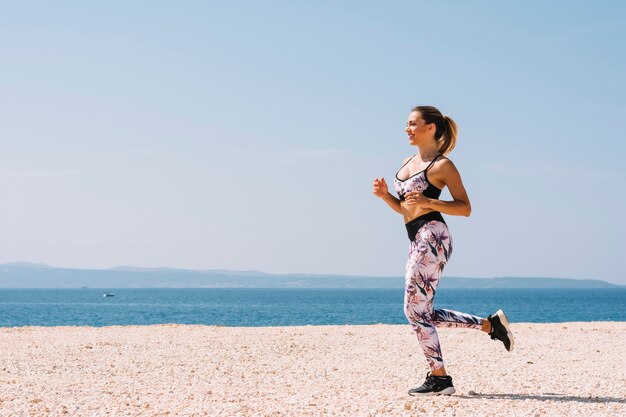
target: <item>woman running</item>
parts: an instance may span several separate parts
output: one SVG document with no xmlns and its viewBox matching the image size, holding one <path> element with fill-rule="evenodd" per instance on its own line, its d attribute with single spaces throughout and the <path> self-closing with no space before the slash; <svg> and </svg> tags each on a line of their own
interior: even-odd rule
<svg viewBox="0 0 626 417">
<path fill-rule="evenodd" d="M 431 371 L 427 373 L 425 383 L 408 391 L 410 395 L 449 395 L 455 392 L 451 378 L 445 370 L 436 327 L 462 327 L 479 329 L 489 334 L 491 338 L 501 340 L 508 351 L 513 349 L 514 340 L 506 315 L 500 310 L 486 318 L 451 310 L 433 308 L 433 300 L 442 272 L 452 253 L 452 238 L 442 214 L 468 216 L 471 212 L 471 205 L 459 173 L 452 161 L 445 156 L 456 146 L 457 124 L 433 106 L 418 106 L 412 110 L 407 121 L 406 131 L 411 145 L 417 146 L 418 154 L 405 159 L 394 180 L 394 187 L 399 199 L 390 194 L 384 178 L 376 178 L 373 183 L 373 194 L 381 198 L 395 211 L 403 216 L 410 243 L 405 279 L 404 313 L 416 334 Z M 442 201 L 438 199 L 443 187 L 447 187 L 454 201 Z"/>
</svg>

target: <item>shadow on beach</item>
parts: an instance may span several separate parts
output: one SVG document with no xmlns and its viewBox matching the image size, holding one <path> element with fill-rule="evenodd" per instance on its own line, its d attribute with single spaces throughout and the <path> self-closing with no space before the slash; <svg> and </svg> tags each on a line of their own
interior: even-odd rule
<svg viewBox="0 0 626 417">
<path fill-rule="evenodd" d="M 621 398 L 611 397 L 587 397 L 550 393 L 546 393 L 537 395 L 521 394 L 485 394 L 478 393 L 471 395 L 455 395 L 455 397 L 471 399 L 500 399 L 523 400 L 533 400 L 546 401 L 567 402 L 596 403 L 622 403 L 626 404 L 626 398 L 622 397 Z"/>
</svg>

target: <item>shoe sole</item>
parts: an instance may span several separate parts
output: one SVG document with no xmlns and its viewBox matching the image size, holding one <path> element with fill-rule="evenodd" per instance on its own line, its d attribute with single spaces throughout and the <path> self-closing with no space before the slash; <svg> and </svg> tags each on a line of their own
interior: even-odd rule
<svg viewBox="0 0 626 417">
<path fill-rule="evenodd" d="M 449 387 L 437 392 L 417 393 L 409 393 L 409 395 L 419 397 L 431 396 L 442 395 L 450 395 L 455 393 L 456 391 L 454 387 Z"/>
<path fill-rule="evenodd" d="M 514 346 L 514 339 L 512 331 L 511 331 L 509 322 L 504 312 L 501 309 L 496 312 L 496 314 L 499 318 L 501 323 L 505 328 L 507 332 L 507 337 L 508 337 L 510 341 L 510 345 L 508 351 L 512 351 Z"/>
</svg>

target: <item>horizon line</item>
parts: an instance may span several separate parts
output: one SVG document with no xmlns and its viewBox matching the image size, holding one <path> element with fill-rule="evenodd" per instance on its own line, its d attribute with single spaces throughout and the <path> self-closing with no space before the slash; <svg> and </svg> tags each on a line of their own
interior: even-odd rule
<svg viewBox="0 0 626 417">
<path fill-rule="evenodd" d="M 202 272 L 212 272 L 219 271 L 245 273 L 255 273 L 267 275 L 295 275 L 324 276 L 334 276 L 368 278 L 396 278 L 401 276 L 387 275 L 363 275 L 330 273 L 313 273 L 301 272 L 279 273 L 265 272 L 257 270 L 237 270 L 220 268 L 206 269 L 197 269 L 173 267 L 162 266 L 158 267 L 146 267 L 130 265 L 122 265 L 106 268 L 74 267 L 54 266 L 43 263 L 38 263 L 27 261 L 14 261 L 0 264 L 0 267 L 7 266 L 22 266 L 25 268 L 39 268 L 82 270 L 107 271 L 113 271 L 117 269 L 130 268 L 141 270 L 168 270 L 179 271 Z M 509 276 L 476 277 L 460 276 L 446 276 L 450 278 L 475 279 L 503 279 L 507 278 L 514 279 L 562 279 L 580 281 L 598 281 L 620 286 L 626 286 L 626 284 L 614 282 L 605 279 L 593 278 L 548 277 L 542 276 Z"/>
</svg>

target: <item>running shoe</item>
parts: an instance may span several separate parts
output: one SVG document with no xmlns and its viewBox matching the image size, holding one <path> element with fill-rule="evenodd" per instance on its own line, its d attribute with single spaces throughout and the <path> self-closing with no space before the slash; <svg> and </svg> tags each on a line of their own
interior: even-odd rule
<svg viewBox="0 0 626 417">
<path fill-rule="evenodd" d="M 412 389 L 408 391 L 409 395 L 414 396 L 450 395 L 456 391 L 452 383 L 452 378 L 449 376 L 435 376 L 428 372 L 424 383 L 420 386 Z"/>
<path fill-rule="evenodd" d="M 514 338 L 510 326 L 509 322 L 504 312 L 500 309 L 494 314 L 489 316 L 488 319 L 491 324 L 491 331 L 489 334 L 492 340 L 497 340 L 495 339 L 502 341 L 507 351 L 512 351 L 514 346 Z"/>
</svg>

